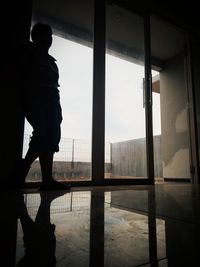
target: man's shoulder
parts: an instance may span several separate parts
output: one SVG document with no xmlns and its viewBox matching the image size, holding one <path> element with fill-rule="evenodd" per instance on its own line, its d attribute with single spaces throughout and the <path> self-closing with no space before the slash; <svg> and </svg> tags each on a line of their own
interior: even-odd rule
<svg viewBox="0 0 200 267">
<path fill-rule="evenodd" d="M 50 60 L 56 62 L 56 60 L 52 55 L 48 54 Z"/>
<path fill-rule="evenodd" d="M 24 42 L 20 44 L 19 49 L 24 50 L 32 49 L 33 45 L 34 44 L 30 41 L 26 41 L 28 42 Z"/>
<path fill-rule="evenodd" d="M 24 44 L 24 49 L 27 51 L 32 52 L 34 49 L 33 43 L 30 41 L 28 41 L 28 42 Z"/>
<path fill-rule="evenodd" d="M 33 46 L 31 42 L 29 41 L 27 42 L 25 42 L 20 45 L 17 49 L 17 53 L 22 56 L 24 56 L 22 55 L 26 56 L 32 53 L 33 51 Z"/>
</svg>

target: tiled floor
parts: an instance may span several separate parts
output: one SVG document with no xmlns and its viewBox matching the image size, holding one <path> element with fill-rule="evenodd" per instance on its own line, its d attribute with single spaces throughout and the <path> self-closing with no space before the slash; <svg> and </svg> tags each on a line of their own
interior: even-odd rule
<svg viewBox="0 0 200 267">
<path fill-rule="evenodd" d="M 2 259 L 0 266 L 5 267 L 17 266 L 36 267 L 44 266 L 96 267 L 100 266 L 111 267 L 156 266 L 195 266 L 200 266 L 200 187 L 187 184 L 161 184 L 153 186 L 128 186 L 85 188 L 75 188 L 68 192 L 48 192 L 40 194 L 36 191 L 19 193 L 9 192 L 2 194 L 1 208 L 2 238 L 3 249 Z"/>
</svg>

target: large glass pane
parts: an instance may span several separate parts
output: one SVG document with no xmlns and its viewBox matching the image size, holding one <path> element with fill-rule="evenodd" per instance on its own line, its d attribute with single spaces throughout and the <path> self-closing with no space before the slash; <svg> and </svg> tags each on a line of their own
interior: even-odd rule
<svg viewBox="0 0 200 267">
<path fill-rule="evenodd" d="M 190 155 L 189 136 L 188 113 L 188 102 L 186 82 L 185 71 L 185 55 L 184 51 L 185 41 L 185 36 L 183 31 L 155 17 L 151 17 L 151 39 L 153 79 L 153 94 L 155 94 L 153 102 L 153 114 L 154 151 L 155 173 L 157 183 L 158 182 L 169 181 L 189 181 L 191 177 L 190 170 Z"/>
<path fill-rule="evenodd" d="M 62 1 L 58 3 L 56 0 L 50 2 L 45 1 L 33 0 L 33 15 L 32 24 L 39 22 L 43 22 L 49 24 L 53 30 L 53 42 L 49 52 L 57 61 L 59 72 L 59 88 L 63 119 L 61 126 L 61 139 L 59 147 L 59 152 L 54 154 L 53 176 L 58 180 L 70 181 L 73 180 L 79 180 L 83 181 L 91 179 L 91 150 L 92 116 L 92 91 L 93 69 L 93 16 L 94 12 L 93 8 L 93 0 L 82 1 L 78 0 Z M 27 180 L 32 182 L 41 180 L 41 171 L 38 158 L 32 165 L 28 175 Z M 28 147 L 28 145 L 32 131 L 30 125 L 26 122 L 25 126 L 24 145 L 24 157 Z"/>
<path fill-rule="evenodd" d="M 144 31 L 143 18 L 116 5 L 107 5 L 107 18 L 106 31 L 107 35 L 106 71 L 106 103 L 105 130 L 106 146 L 105 178 L 122 178 L 126 179 L 135 178 L 147 178 L 146 161 L 146 140 L 145 117 L 145 109 L 143 85 L 144 81 Z"/>
</svg>

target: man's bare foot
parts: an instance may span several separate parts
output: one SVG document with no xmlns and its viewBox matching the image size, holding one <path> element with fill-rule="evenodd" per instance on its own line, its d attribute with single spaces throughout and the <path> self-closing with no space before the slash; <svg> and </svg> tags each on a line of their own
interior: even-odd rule
<svg viewBox="0 0 200 267">
<path fill-rule="evenodd" d="M 50 190 L 48 191 L 55 190 L 70 190 L 71 186 L 68 184 L 56 181 L 53 179 L 52 179 L 47 182 L 42 182 L 41 186 L 40 186 L 39 190 L 43 191 L 44 189 L 45 191 L 48 190 L 46 191 Z"/>
<path fill-rule="evenodd" d="M 41 190 L 40 193 L 41 201 L 45 203 L 50 203 L 57 198 L 58 198 L 70 192 L 66 192 L 62 190 L 55 190 L 47 191 Z"/>
</svg>

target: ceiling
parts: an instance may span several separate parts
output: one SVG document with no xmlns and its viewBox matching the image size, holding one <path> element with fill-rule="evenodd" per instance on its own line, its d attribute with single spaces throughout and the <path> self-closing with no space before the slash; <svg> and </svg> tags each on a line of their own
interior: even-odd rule
<svg viewBox="0 0 200 267">
<path fill-rule="evenodd" d="M 65 38 L 73 40 L 92 47 L 94 19 L 94 5 L 93 0 L 42 0 L 33 0 L 33 21 L 44 21 L 49 23 L 53 28 L 55 33 Z M 110 3 L 106 5 L 106 43 L 108 52 L 131 61 L 142 63 L 144 58 L 144 27 L 143 18 L 126 9 L 114 4 Z M 184 48 L 184 32 L 177 28 L 155 17 L 151 17 L 151 43 L 152 63 L 159 68 L 164 68 L 165 62 L 182 53 Z"/>
</svg>

